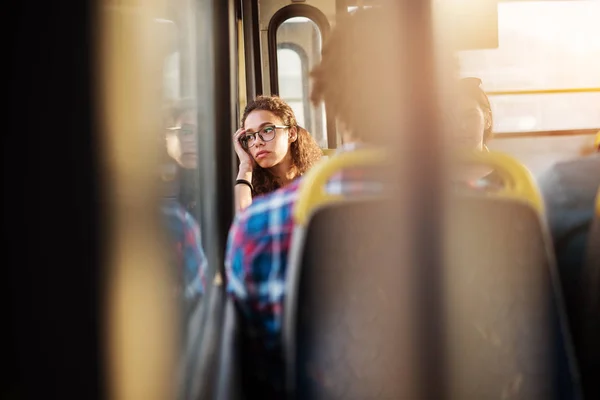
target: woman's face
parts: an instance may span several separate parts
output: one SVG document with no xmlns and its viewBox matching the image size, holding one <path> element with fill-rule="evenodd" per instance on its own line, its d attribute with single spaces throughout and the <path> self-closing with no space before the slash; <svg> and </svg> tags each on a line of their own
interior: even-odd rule
<svg viewBox="0 0 600 400">
<path fill-rule="evenodd" d="M 290 144 L 297 139 L 296 127 L 288 128 L 276 128 L 276 126 L 284 126 L 285 124 L 282 120 L 270 111 L 260 110 L 253 110 L 247 117 L 244 124 L 246 131 L 245 137 L 248 142 L 248 151 L 257 163 L 263 168 L 270 168 L 279 164 L 291 155 L 289 151 Z M 259 131 L 263 138 L 260 137 Z"/>
<path fill-rule="evenodd" d="M 458 122 L 458 128 L 453 139 L 454 143 L 454 147 L 462 149 L 475 150 L 483 150 L 483 146 L 484 132 L 486 128 L 486 115 L 484 111 L 480 106 L 477 101 L 467 96 L 462 96 L 460 100 L 457 108 L 455 117 Z"/>
</svg>

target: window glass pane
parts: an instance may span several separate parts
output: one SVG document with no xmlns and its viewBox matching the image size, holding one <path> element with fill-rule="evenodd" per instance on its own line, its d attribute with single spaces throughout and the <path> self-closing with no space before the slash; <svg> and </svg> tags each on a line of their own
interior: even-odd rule
<svg viewBox="0 0 600 400">
<path fill-rule="evenodd" d="M 489 91 L 505 90 L 546 89 L 590 87 L 600 87 L 600 40 L 598 40 L 598 19 L 600 15 L 600 1 L 538 1 L 536 2 L 511 2 L 498 4 L 499 32 L 499 47 L 495 49 L 465 51 L 460 54 L 461 69 L 464 75 L 481 77 Z"/>
<path fill-rule="evenodd" d="M 462 76 L 475 76 L 482 79 L 484 88 L 487 92 L 552 89 L 600 88 L 600 42 L 597 29 L 600 12 L 600 1 L 536 1 L 532 2 L 502 2 L 498 4 L 499 47 L 495 49 L 476 50 L 460 52 L 459 57 Z M 497 132 L 573 129 L 600 127 L 597 104 L 599 94 L 589 93 L 496 96 L 492 92 L 490 96 L 495 114 L 495 128 Z"/>
<path fill-rule="evenodd" d="M 519 95 L 495 96 L 490 96 L 494 120 L 494 128 L 497 133 L 506 132 L 522 132 L 582 129 L 600 128 L 600 93 L 567 93 L 565 94 Z"/>
<path fill-rule="evenodd" d="M 179 52 L 175 51 L 166 57 L 164 64 L 163 84 L 164 86 L 164 96 L 168 99 L 174 100 L 180 97 L 180 61 Z"/>
<path fill-rule="evenodd" d="M 178 343 L 182 352 L 191 350 L 184 348 L 190 334 L 203 335 L 196 329 L 191 329 L 193 315 L 201 309 L 202 300 L 210 288 L 215 266 L 209 266 L 206 254 L 205 239 L 211 232 L 206 232 L 206 225 L 201 219 L 201 205 L 204 194 L 200 185 L 198 119 L 197 113 L 198 100 L 195 95 L 197 86 L 196 73 L 197 69 L 195 49 L 197 45 L 194 2 L 186 0 L 170 0 L 170 11 L 160 23 L 169 27 L 171 39 L 163 60 L 163 127 L 156 142 L 159 147 L 156 175 L 160 192 L 160 208 L 159 216 L 162 222 L 164 242 L 168 252 L 168 267 L 174 279 L 174 286 L 171 291 L 180 307 L 178 317 L 180 337 Z M 193 373 L 186 369 L 185 374 Z"/>
<path fill-rule="evenodd" d="M 314 108 L 309 99 L 310 87 L 309 71 L 320 61 L 322 41 L 321 34 L 316 24 L 308 18 L 302 17 L 293 17 L 283 22 L 277 32 L 277 52 L 278 74 L 279 94 L 292 108 L 300 125 L 310 132 L 321 147 L 327 147 L 327 131 L 325 109 L 323 105 Z"/>
<path fill-rule="evenodd" d="M 296 51 L 280 47 L 277 51 L 279 76 L 279 94 L 293 109 L 298 122 L 301 126 L 305 126 L 304 111 L 304 97 L 305 99 L 303 84 L 302 62 L 299 55 Z"/>
</svg>

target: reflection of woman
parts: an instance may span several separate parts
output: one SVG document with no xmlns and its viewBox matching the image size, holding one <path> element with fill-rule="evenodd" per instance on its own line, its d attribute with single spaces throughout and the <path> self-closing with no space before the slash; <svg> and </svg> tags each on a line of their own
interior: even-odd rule
<svg viewBox="0 0 600 400">
<path fill-rule="evenodd" d="M 166 228 L 172 251 L 170 255 L 171 263 L 179 278 L 179 289 L 185 300 L 193 300 L 204 293 L 207 266 L 207 261 L 202 245 L 200 230 L 197 222 L 180 200 L 182 192 L 181 187 L 185 186 L 185 182 L 181 182 L 181 171 L 197 171 L 197 145 L 194 116 L 194 112 L 181 110 L 175 113 L 175 125 L 167 129 L 166 138 L 166 147 L 162 147 L 161 156 L 161 170 L 160 175 L 163 192 L 162 194 L 161 211 Z"/>
<path fill-rule="evenodd" d="M 235 190 L 236 211 L 245 208 L 252 203 L 252 197 L 268 193 L 286 185 L 306 172 L 314 163 L 320 159 L 322 152 L 316 142 L 306 130 L 298 126 L 294 113 L 290 106 L 278 97 L 261 96 L 247 105 L 242 118 L 242 126 L 233 136 L 234 147 L 240 161 Z"/>
<path fill-rule="evenodd" d="M 493 122 L 491 106 L 488 96 L 481 87 L 482 81 L 478 78 L 471 77 L 461 79 L 459 83 L 459 98 L 456 118 L 458 125 L 457 134 L 453 139 L 457 148 L 481 151 L 489 151 L 487 145 L 493 136 Z M 503 186 L 503 181 L 496 172 L 486 167 L 474 166 L 464 173 L 464 179 L 462 183 L 474 188 L 488 189 L 492 190 Z"/>
<path fill-rule="evenodd" d="M 174 110 L 172 117 L 173 122 L 172 126 L 167 129 L 166 140 L 167 151 L 169 155 L 176 163 L 176 178 L 170 183 L 176 188 L 180 202 L 184 205 L 185 209 L 194 215 L 196 214 L 197 199 L 199 195 L 199 189 L 198 185 L 199 179 L 197 165 L 198 167 L 198 145 L 196 113 L 192 105 L 188 105 L 184 104 Z"/>
</svg>

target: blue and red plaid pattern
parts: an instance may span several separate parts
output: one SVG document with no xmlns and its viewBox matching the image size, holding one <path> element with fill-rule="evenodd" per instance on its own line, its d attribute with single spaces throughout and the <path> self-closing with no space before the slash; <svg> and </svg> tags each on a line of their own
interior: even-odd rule
<svg viewBox="0 0 600 400">
<path fill-rule="evenodd" d="M 301 177 L 287 186 L 269 194 L 255 198 L 250 206 L 236 216 L 229 233 L 225 264 L 228 281 L 227 290 L 248 319 L 250 331 L 269 349 L 279 347 L 282 324 L 282 312 L 288 256 L 294 227 L 293 218 L 293 209 L 297 198 Z M 335 175 L 328 183 L 326 190 L 330 193 L 345 195 L 380 192 L 383 184 L 367 179 L 373 176 L 358 169 L 352 169 Z M 357 145 L 346 145 L 339 151 L 352 151 Z"/>
<path fill-rule="evenodd" d="M 168 235 L 172 245 L 172 258 L 177 275 L 181 277 L 182 290 L 185 298 L 189 299 L 198 295 L 202 295 L 206 286 L 207 260 L 202 246 L 201 235 L 198 223 L 190 213 L 175 199 L 165 199 L 161 207 L 161 211 L 168 230 Z"/>
</svg>

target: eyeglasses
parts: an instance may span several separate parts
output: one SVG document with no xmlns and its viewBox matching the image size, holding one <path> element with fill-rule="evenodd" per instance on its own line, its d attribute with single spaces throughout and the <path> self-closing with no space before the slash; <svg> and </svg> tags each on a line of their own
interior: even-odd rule
<svg viewBox="0 0 600 400">
<path fill-rule="evenodd" d="M 274 139 L 276 133 L 276 129 L 282 129 L 289 128 L 289 126 L 271 125 L 267 125 L 257 132 L 247 132 L 240 138 L 240 142 L 245 149 L 249 149 L 255 145 L 257 134 L 263 142 L 268 142 Z"/>
</svg>

